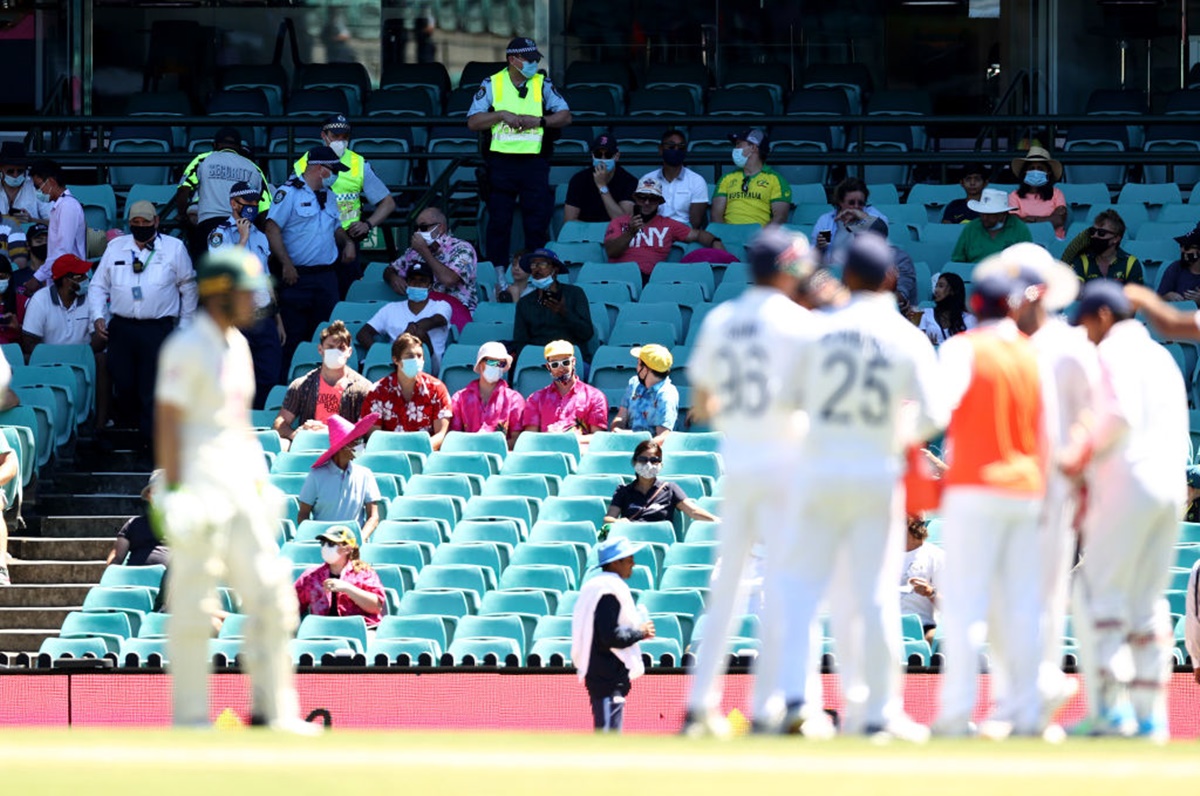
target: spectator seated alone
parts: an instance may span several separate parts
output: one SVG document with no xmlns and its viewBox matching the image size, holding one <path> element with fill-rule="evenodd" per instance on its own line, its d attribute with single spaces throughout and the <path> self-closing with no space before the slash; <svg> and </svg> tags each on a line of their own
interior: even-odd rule
<svg viewBox="0 0 1200 796">
<path fill-rule="evenodd" d="M 364 541 L 369 539 L 380 519 L 379 503 L 382 499 L 375 477 L 369 469 L 353 462 L 363 447 L 362 438 L 378 423 L 379 415 L 369 414 L 353 425 L 336 414 L 329 418 L 330 446 L 314 463 L 303 484 L 299 497 L 298 523 L 310 519 L 326 522 L 353 522 L 361 527 Z"/>
<path fill-rule="evenodd" d="M 1174 238 L 1180 247 L 1180 259 L 1167 266 L 1160 277 L 1157 291 L 1166 301 L 1194 301 L 1200 307 L 1200 224 L 1185 235 Z"/>
<path fill-rule="evenodd" d="M 336 415 L 351 421 L 358 421 L 363 401 L 372 388 L 371 383 L 347 365 L 352 352 L 352 341 L 349 331 L 342 321 L 333 321 L 321 331 L 317 350 L 321 357 L 321 365 L 295 380 L 289 385 L 281 408 L 273 423 L 273 428 L 280 436 L 283 449 L 287 450 L 295 433 L 295 426 L 308 430 L 324 430 L 330 417 Z"/>
<path fill-rule="evenodd" d="M 359 547 L 352 530 L 345 526 L 334 526 L 318 536 L 324 563 L 307 571 L 295 581 L 294 588 L 302 612 L 309 615 L 330 616 L 363 616 L 368 629 L 379 625 L 386 604 L 384 591 L 378 575 L 368 564 L 360 559 Z"/>
<path fill-rule="evenodd" d="M 659 479 L 663 457 L 661 446 L 653 440 L 644 440 L 635 448 L 631 461 L 636 475 L 635 480 L 616 489 L 605 518 L 606 522 L 621 521 L 644 522 L 673 521 L 677 508 L 692 519 L 714 522 L 720 522 L 718 518 L 695 504 L 678 485 L 671 481 Z"/>
<path fill-rule="evenodd" d="M 370 392 L 363 404 L 363 416 L 376 415 L 375 428 L 390 431 L 427 432 L 430 436 L 432 450 L 438 450 L 450 426 L 452 407 L 448 391 L 444 383 L 424 371 L 424 358 L 421 341 L 413 335 L 405 333 L 392 342 L 391 353 L 396 370 L 379 381 Z"/>
<path fill-rule="evenodd" d="M 153 494 L 163 476 L 163 469 L 153 471 L 148 482 L 141 492 L 142 511 L 139 515 L 128 520 L 117 533 L 113 546 L 106 559 L 106 566 L 124 566 L 168 565 L 170 556 L 169 549 L 153 530 L 149 516 L 152 509 Z"/>
</svg>

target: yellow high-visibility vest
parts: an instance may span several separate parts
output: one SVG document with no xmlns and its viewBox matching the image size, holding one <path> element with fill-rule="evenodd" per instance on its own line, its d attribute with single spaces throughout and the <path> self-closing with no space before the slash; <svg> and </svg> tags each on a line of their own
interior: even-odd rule
<svg viewBox="0 0 1200 796">
<path fill-rule="evenodd" d="M 525 115 L 539 117 L 543 116 L 543 75 L 537 73 L 524 84 L 529 88 L 524 98 L 520 97 L 517 87 L 513 84 L 507 68 L 492 76 L 493 106 L 495 111 L 507 111 L 517 115 Z M 541 154 L 544 129 L 539 127 L 531 130 L 517 130 L 502 121 L 492 125 L 490 151 L 507 154 Z"/>
<path fill-rule="evenodd" d="M 342 227 L 347 228 L 354 222 L 361 220 L 361 196 L 364 182 L 365 158 L 347 149 L 340 161 L 350 169 L 339 174 L 331 189 L 336 200 Z M 307 164 L 307 152 L 294 165 L 296 174 L 303 174 Z"/>
</svg>

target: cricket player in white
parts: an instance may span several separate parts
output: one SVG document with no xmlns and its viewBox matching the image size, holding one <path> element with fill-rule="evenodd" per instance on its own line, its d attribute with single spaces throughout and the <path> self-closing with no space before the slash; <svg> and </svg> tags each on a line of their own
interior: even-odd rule
<svg viewBox="0 0 1200 796">
<path fill-rule="evenodd" d="M 233 248 L 206 255 L 197 269 L 197 285 L 202 308 L 191 325 L 172 333 L 161 350 L 156 389 L 155 455 L 163 474 L 163 488 L 152 501 L 172 549 L 169 638 L 175 726 L 209 726 L 209 662 L 207 646 L 212 621 L 207 609 L 217 579 L 224 579 L 239 593 L 249 619 L 245 645 L 246 664 L 252 679 L 252 723 L 307 735 L 320 729 L 301 721 L 287 644 L 297 625 L 298 609 L 286 562 L 280 558 L 274 538 L 282 505 L 278 491 L 268 484 L 263 451 L 249 429 L 249 411 L 256 383 L 248 344 L 237 328 L 253 323 L 255 291 L 267 286 L 261 260 L 243 249 Z"/>
<path fill-rule="evenodd" d="M 911 720 L 903 711 L 899 595 L 896 585 L 903 559 L 906 526 L 903 487 L 904 451 L 909 445 L 927 440 L 945 427 L 949 414 L 937 387 L 937 360 L 929 340 L 898 311 L 894 295 L 883 287 L 894 258 L 885 238 L 861 234 L 847 249 L 843 279 L 852 296 L 849 304 L 829 314 L 801 346 L 793 380 L 809 425 L 792 478 L 799 527 L 779 553 L 767 556 L 767 624 L 782 623 L 788 666 L 780 671 L 781 685 L 788 708 L 808 702 L 806 673 L 794 662 L 810 660 L 809 626 L 827 590 L 847 707 L 842 729 L 847 733 L 885 734 L 911 741 L 925 741 L 929 730 Z"/>
<path fill-rule="evenodd" d="M 1045 434 L 1051 461 L 1067 446 L 1070 429 L 1089 415 L 1099 375 L 1095 351 L 1082 330 L 1071 326 L 1056 315 L 1077 298 L 1080 282 L 1071 268 L 1053 258 L 1043 247 L 1030 243 L 1016 244 L 980 263 L 973 274 L 979 279 L 997 271 L 1022 280 L 1028 285 L 1016 317 L 1018 328 L 1030 338 L 1037 353 L 1041 380 Z M 1074 522 L 1080 506 L 1080 480 L 1069 478 L 1056 468 L 1048 468 L 1046 495 L 1040 518 L 1039 540 L 1042 571 L 1043 609 L 1043 657 L 1037 683 L 1044 705 L 1042 731 L 1050 724 L 1054 712 L 1075 693 L 1077 683 L 1062 672 L 1062 643 L 1069 593 L 1069 576 L 1077 543 Z M 996 716 L 995 719 L 1011 723 L 1012 717 Z M 1000 683 L 993 679 L 993 693 Z"/>
<path fill-rule="evenodd" d="M 781 540 L 795 533 L 790 514 L 784 510 L 803 426 L 784 380 L 793 372 L 793 359 L 802 335 L 817 320 L 790 298 L 813 267 L 807 238 L 768 226 L 751 241 L 746 252 L 756 283 L 737 298 L 714 308 L 705 318 L 688 366 L 696 410 L 725 435 L 720 448 L 726 470 L 720 534 L 720 568 L 708 597 L 709 642 L 700 646 L 683 732 L 690 735 L 723 734 L 727 730 L 719 710 L 727 649 L 723 640 L 731 636 L 743 573 L 756 541 L 764 540 L 768 554 Z M 780 663 L 781 646 L 774 640 L 778 627 L 771 618 L 763 623 L 763 646 L 757 662 L 753 714 L 759 727 L 776 725 L 782 706 L 771 703 L 770 692 L 761 690 L 774 682 L 762 669 Z"/>
<path fill-rule="evenodd" d="M 1200 560 L 1192 568 L 1189 578 L 1185 603 L 1185 645 L 1192 662 L 1194 678 L 1200 685 Z"/>
<path fill-rule="evenodd" d="M 1096 279 L 1082 288 L 1077 318 L 1097 347 L 1102 379 L 1091 424 L 1074 428 L 1071 447 L 1062 455 L 1062 468 L 1069 474 L 1081 473 L 1090 460 L 1094 464 L 1085 529 L 1083 561 L 1076 584 L 1082 660 L 1089 697 L 1089 716 L 1073 731 L 1083 734 L 1135 734 L 1160 742 L 1167 741 L 1166 686 L 1170 671 L 1173 636 L 1168 605 L 1162 595 L 1168 581 L 1179 517 L 1186 495 L 1184 472 L 1189 460 L 1187 399 L 1184 381 L 1172 357 L 1133 316 L 1133 306 L 1118 284 Z M 1124 694 L 1127 688 L 1136 728 L 1131 726 Z"/>
</svg>

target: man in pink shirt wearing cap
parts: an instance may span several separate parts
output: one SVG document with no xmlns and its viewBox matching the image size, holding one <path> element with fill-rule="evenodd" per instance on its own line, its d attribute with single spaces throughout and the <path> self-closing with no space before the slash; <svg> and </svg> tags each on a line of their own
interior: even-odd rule
<svg viewBox="0 0 1200 796">
<path fill-rule="evenodd" d="M 522 418 L 526 405 L 525 400 L 516 390 L 512 389 L 504 378 L 512 364 L 512 357 L 501 342 L 486 342 L 478 348 L 475 371 L 480 377 L 453 394 L 451 401 L 453 414 L 450 430 L 470 432 L 492 432 L 499 431 L 505 433 L 510 449 L 522 430 Z"/>
<path fill-rule="evenodd" d="M 613 219 L 606 229 L 604 246 L 610 262 L 637 262 L 646 283 L 655 266 L 668 258 L 672 245 L 676 242 L 684 243 L 697 242 L 706 247 L 723 249 L 720 239 L 709 232 L 693 228 L 672 219 L 659 215 L 659 207 L 665 202 L 661 184 L 657 179 L 648 176 L 641 179 L 633 196 L 635 209 L 633 213 Z"/>
<path fill-rule="evenodd" d="M 527 432 L 575 432 L 580 434 L 580 441 L 586 443 L 594 432 L 608 429 L 608 405 L 604 394 L 599 390 L 581 381 L 576 374 L 575 350 L 572 344 L 563 340 L 550 341 L 544 348 L 546 366 L 553 379 L 551 384 L 531 394 L 527 400 L 523 418 L 523 430 Z"/>
</svg>

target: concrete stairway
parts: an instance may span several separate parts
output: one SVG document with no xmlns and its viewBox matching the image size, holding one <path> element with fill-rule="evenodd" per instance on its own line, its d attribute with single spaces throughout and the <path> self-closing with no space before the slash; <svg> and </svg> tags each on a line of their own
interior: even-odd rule
<svg viewBox="0 0 1200 796">
<path fill-rule="evenodd" d="M 58 469 L 43 474 L 37 485 L 35 502 L 25 504 L 26 529 L 20 531 L 10 528 L 9 553 L 16 560 L 9 565 L 13 586 L 0 588 L 0 661 L 5 653 L 36 652 L 45 638 L 56 636 L 66 614 L 80 608 L 89 588 L 99 582 L 116 533 L 127 519 L 141 510 L 140 492 L 146 483 L 149 473 L 137 471 L 138 461 L 129 451 L 103 452 L 80 450 L 73 461 L 61 462 Z"/>
</svg>

